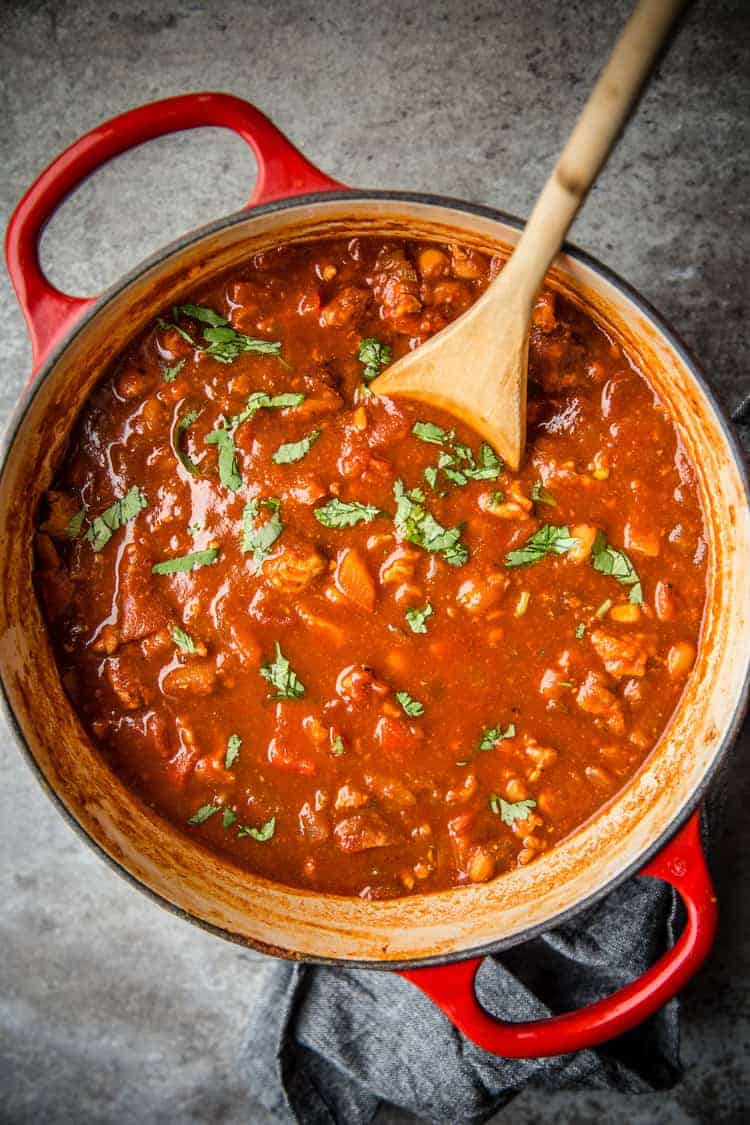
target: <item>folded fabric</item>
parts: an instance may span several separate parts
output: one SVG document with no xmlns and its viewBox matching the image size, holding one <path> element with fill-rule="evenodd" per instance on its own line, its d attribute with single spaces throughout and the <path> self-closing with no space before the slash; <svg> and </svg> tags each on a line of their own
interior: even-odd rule
<svg viewBox="0 0 750 1125">
<path fill-rule="evenodd" d="M 252 1015 L 241 1062 L 251 1096 L 279 1122 L 298 1122 L 302 1125 L 363 1125 L 371 1121 L 381 1103 L 390 1103 L 429 1121 L 459 1125 L 484 1121 L 529 1083 L 553 1089 L 606 1088 L 633 1093 L 671 1087 L 680 1076 L 678 1002 L 674 1000 L 641 1027 L 597 1049 L 546 1059 L 512 1060 L 490 1055 L 468 1041 L 420 991 L 394 973 L 269 962 L 264 992 Z M 683 923 L 681 904 L 672 888 L 653 879 L 634 877 L 598 904 L 541 937 L 483 961 L 477 979 L 477 995 L 488 1012 L 507 1020 L 530 1020 L 584 1005 L 619 988 L 647 969 L 673 942 Z"/>
</svg>

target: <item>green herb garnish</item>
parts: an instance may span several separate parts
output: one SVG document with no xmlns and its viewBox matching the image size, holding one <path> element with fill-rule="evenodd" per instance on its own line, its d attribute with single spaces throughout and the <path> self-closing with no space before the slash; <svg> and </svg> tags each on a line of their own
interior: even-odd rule
<svg viewBox="0 0 750 1125">
<path fill-rule="evenodd" d="M 237 821 L 237 816 L 231 808 L 225 806 L 222 816 L 222 823 L 224 828 L 227 829 L 233 825 Z"/>
<path fill-rule="evenodd" d="M 416 488 L 406 491 L 401 480 L 397 480 L 394 484 L 393 492 L 397 503 L 397 508 L 394 520 L 396 529 L 402 537 L 429 552 L 438 553 L 451 565 L 458 566 L 463 565 L 468 559 L 468 551 L 465 545 L 460 542 L 461 526 L 445 529 L 424 506 L 425 497 L 421 489 Z"/>
<path fill-rule="evenodd" d="M 201 410 L 192 410 L 177 418 L 172 428 L 171 441 L 173 450 L 178 460 L 189 473 L 194 476 L 200 476 L 200 469 L 181 448 L 183 435 L 192 424 L 196 421 L 200 414 Z"/>
<path fill-rule="evenodd" d="M 575 632 L 576 639 L 582 639 L 586 632 L 586 627 L 585 623 L 581 622 L 577 626 Z"/>
<path fill-rule="evenodd" d="M 164 560 L 152 566 L 152 573 L 164 575 L 189 572 L 214 563 L 219 555 L 218 547 L 205 550 L 192 552 L 186 555 Z"/>
<path fill-rule="evenodd" d="M 248 836 L 259 842 L 266 842 L 272 838 L 275 832 L 276 822 L 276 818 L 272 817 L 258 828 L 246 826 L 241 826 L 238 832 L 238 838 L 242 838 Z"/>
<path fill-rule="evenodd" d="M 242 521 L 243 525 L 241 547 L 243 553 L 252 553 L 253 573 L 257 572 L 270 554 L 270 549 L 282 533 L 283 527 L 279 514 L 281 502 L 275 498 L 269 498 L 259 502 L 257 499 L 250 500 L 244 508 Z M 269 519 L 259 525 L 256 523 L 261 503 L 272 512 Z"/>
<path fill-rule="evenodd" d="M 188 823 L 196 825 L 204 823 L 207 820 L 219 810 L 220 806 L 215 804 L 207 804 L 202 806 L 189 818 Z"/>
<path fill-rule="evenodd" d="M 422 715 L 424 711 L 424 707 L 422 703 L 412 698 L 408 692 L 404 691 L 400 691 L 396 693 L 396 698 L 407 716 L 411 718 L 417 717 Z"/>
<path fill-rule="evenodd" d="M 220 480 L 223 486 L 232 491 L 236 491 L 241 487 L 242 479 L 237 465 L 236 452 L 233 436 L 230 429 L 221 426 L 206 436 L 205 440 L 207 444 L 214 444 L 218 446 L 218 464 Z"/>
<path fill-rule="evenodd" d="M 95 552 L 101 551 L 111 538 L 114 532 L 137 516 L 141 511 L 147 507 L 147 501 L 137 486 L 133 486 L 123 498 L 117 501 L 94 519 L 86 533 L 86 537 Z"/>
<path fill-rule="evenodd" d="M 231 364 L 239 355 L 251 352 L 276 356 L 280 356 L 281 344 L 278 340 L 274 342 L 248 336 L 233 329 L 225 318 L 210 308 L 190 304 L 175 307 L 174 314 L 175 320 L 185 315 L 209 327 L 203 328 L 203 344 L 196 343 L 178 324 L 173 325 L 184 339 L 188 341 L 195 349 L 223 364 Z"/>
<path fill-rule="evenodd" d="M 79 511 L 74 514 L 69 521 L 65 529 L 65 537 L 72 540 L 79 538 L 84 520 L 86 515 L 86 508 L 84 505 Z"/>
<path fill-rule="evenodd" d="M 506 825 L 512 826 L 516 820 L 525 820 L 528 816 L 532 809 L 536 807 L 536 802 L 531 799 L 510 803 L 492 793 L 489 799 L 489 804 L 492 812 L 499 816 Z"/>
<path fill-rule="evenodd" d="M 171 366 L 164 363 L 160 363 L 160 367 L 164 382 L 169 384 L 173 382 L 186 363 L 186 359 L 181 359 Z"/>
<path fill-rule="evenodd" d="M 175 624 L 170 627 L 170 634 L 176 646 L 183 652 L 187 654 L 195 654 L 197 650 L 194 642 L 191 636 Z"/>
<path fill-rule="evenodd" d="M 296 407 L 306 399 L 304 393 L 298 392 L 285 392 L 275 395 L 271 395 L 263 391 L 257 391 L 249 395 L 245 407 L 239 414 L 231 416 L 229 420 L 230 426 L 234 427 L 250 419 L 261 409 L 284 409 Z"/>
<path fill-rule="evenodd" d="M 530 537 L 522 547 L 507 553 L 505 563 L 506 567 L 513 567 L 534 564 L 549 554 L 562 555 L 579 545 L 579 540 L 571 536 L 567 526 L 544 525 Z"/>
<path fill-rule="evenodd" d="M 485 728 L 483 732 L 479 743 L 477 749 L 480 752 L 490 751 L 501 741 L 514 738 L 516 734 L 516 729 L 515 724 L 511 722 L 504 730 L 499 725 L 491 728 Z"/>
<path fill-rule="evenodd" d="M 324 526 L 330 528 L 347 528 L 352 527 L 361 522 L 370 522 L 378 516 L 384 514 L 376 507 L 358 502 L 344 502 L 334 497 L 322 507 L 314 510 L 315 518 Z"/>
<path fill-rule="evenodd" d="M 634 604 L 642 604 L 643 600 L 641 581 L 629 557 L 622 551 L 609 545 L 605 535 L 602 531 L 598 531 L 592 547 L 592 563 L 595 570 L 606 575 L 614 576 L 621 585 L 629 588 L 628 601 Z"/>
<path fill-rule="evenodd" d="M 359 361 L 365 365 L 362 375 L 366 383 L 372 380 L 391 362 L 392 350 L 390 346 L 381 342 L 376 338 L 363 338 L 360 343 L 358 355 Z"/>
<path fill-rule="evenodd" d="M 536 481 L 532 487 L 531 496 L 532 501 L 536 503 L 542 503 L 551 506 L 557 506 L 557 502 L 550 492 L 544 487 L 541 481 Z"/>
<path fill-rule="evenodd" d="M 304 686 L 291 668 L 289 661 L 284 657 L 278 642 L 274 645 L 276 652 L 275 659 L 261 667 L 260 673 L 270 684 L 275 690 L 275 694 L 268 697 L 272 699 L 290 699 L 303 698 L 305 691 Z"/>
<path fill-rule="evenodd" d="M 429 602 L 421 609 L 414 607 L 407 609 L 405 615 L 407 621 L 413 633 L 422 634 L 427 634 L 426 620 L 433 614 L 433 608 Z"/>
<path fill-rule="evenodd" d="M 417 421 L 412 428 L 412 433 L 417 437 L 424 442 L 432 444 L 442 445 L 452 440 L 454 436 L 453 430 L 449 433 L 434 423 Z"/>
<path fill-rule="evenodd" d="M 242 743 L 240 736 L 233 732 L 228 738 L 225 756 L 225 760 L 224 764 L 226 769 L 231 769 L 239 754 Z"/>
<path fill-rule="evenodd" d="M 342 756 L 345 752 L 345 748 L 342 736 L 338 735 L 333 740 L 331 747 L 331 753 L 335 756 Z"/>
<path fill-rule="evenodd" d="M 321 435 L 321 430 L 313 430 L 299 441 L 283 444 L 277 448 L 272 457 L 273 462 L 277 464 L 285 464 L 297 462 L 303 458 L 310 450 L 312 446 Z"/>
</svg>

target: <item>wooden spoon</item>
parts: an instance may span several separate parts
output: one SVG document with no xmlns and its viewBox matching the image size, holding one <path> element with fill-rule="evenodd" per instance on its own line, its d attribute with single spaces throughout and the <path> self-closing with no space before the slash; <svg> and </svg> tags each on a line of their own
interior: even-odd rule
<svg viewBox="0 0 750 1125">
<path fill-rule="evenodd" d="M 442 331 L 386 369 L 370 386 L 378 394 L 413 398 L 445 410 L 472 426 L 516 470 L 519 464 L 526 438 L 526 392 L 529 326 L 533 304 L 548 269 L 560 249 L 569 228 L 616 139 L 684 0 L 640 0 L 625 28 L 535 206 L 511 258 L 482 296 L 464 313 Z"/>
</svg>

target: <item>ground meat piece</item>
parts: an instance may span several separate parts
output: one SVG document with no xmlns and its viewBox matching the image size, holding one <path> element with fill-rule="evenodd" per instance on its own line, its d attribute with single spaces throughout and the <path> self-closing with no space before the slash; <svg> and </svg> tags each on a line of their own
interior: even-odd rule
<svg viewBox="0 0 750 1125">
<path fill-rule="evenodd" d="M 112 689 L 118 698 L 122 707 L 128 711 L 136 710 L 146 705 L 153 698 L 153 690 L 142 679 L 137 659 L 130 653 L 124 653 L 117 657 L 108 659 L 105 664 L 105 673 Z"/>
<path fill-rule="evenodd" d="M 642 634 L 614 635 L 601 630 L 593 630 L 590 635 L 592 645 L 603 662 L 607 672 L 616 678 L 627 677 L 641 677 L 645 674 L 648 657 L 653 651 L 653 647 Z"/>
<path fill-rule="evenodd" d="M 373 287 L 375 298 L 385 319 L 395 322 L 421 311 L 422 305 L 419 295 L 420 286 L 417 272 L 402 249 L 384 247 L 376 258 Z"/>
<path fill-rule="evenodd" d="M 376 848 L 392 846 L 398 842 L 396 834 L 391 830 L 383 819 L 373 812 L 365 814 L 356 814 L 339 821 L 334 830 L 334 837 L 339 848 L 345 852 L 354 853 Z"/>
<path fill-rule="evenodd" d="M 119 563 L 119 588 L 117 629 L 120 643 L 124 644 L 134 640 L 139 640 L 156 632 L 168 624 L 169 616 L 156 589 L 151 569 L 152 560 L 148 551 L 139 542 L 131 542 L 123 549 Z"/>
<path fill-rule="evenodd" d="M 320 324 L 326 327 L 338 327 L 347 326 L 357 322 L 364 315 L 369 299 L 367 291 L 351 286 L 346 286 L 338 292 L 334 298 L 320 310 Z"/>
<path fill-rule="evenodd" d="M 624 733 L 625 725 L 621 706 L 617 697 L 598 673 L 590 671 L 577 693 L 576 701 L 581 710 L 598 717 L 603 720 L 608 730 L 616 734 Z"/>
<path fill-rule="evenodd" d="M 284 594 L 297 595 L 301 593 L 320 575 L 327 570 L 327 564 L 323 555 L 309 543 L 301 539 L 284 543 L 278 553 L 268 560 L 263 567 L 263 575 L 273 587 Z"/>
</svg>

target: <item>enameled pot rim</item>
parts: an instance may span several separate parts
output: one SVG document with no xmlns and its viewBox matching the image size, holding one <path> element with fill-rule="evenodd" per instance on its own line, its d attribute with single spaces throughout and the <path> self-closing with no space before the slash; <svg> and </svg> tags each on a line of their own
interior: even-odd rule
<svg viewBox="0 0 750 1125">
<path fill-rule="evenodd" d="M 383 201 L 427 205 L 481 217 L 521 231 L 524 222 L 501 210 L 457 199 L 423 193 L 374 190 L 345 190 L 320 192 L 294 196 L 242 210 L 194 230 L 154 252 L 116 282 L 87 308 L 73 327 L 53 349 L 33 375 L 7 425 L 0 441 L 0 489 L 8 455 L 17 433 L 40 388 L 72 341 L 130 284 L 169 257 L 215 233 L 254 217 L 319 203 Z M 554 917 L 508 937 L 473 948 L 398 961 L 359 960 L 296 953 L 292 950 L 266 947 L 254 939 L 253 946 L 274 955 L 310 963 L 357 968 L 392 970 L 443 964 L 491 954 L 522 943 L 571 920 L 577 914 L 595 904 L 638 871 L 659 852 L 685 822 L 703 799 L 718 769 L 728 755 L 746 715 L 750 690 L 750 658 L 748 654 L 742 689 L 714 753 L 710 766 L 682 809 L 674 815 L 667 827 L 623 870 L 587 896 L 560 911 Z M 731 424 L 694 357 L 678 334 L 637 290 L 590 254 L 567 242 L 560 253 L 583 265 L 627 297 L 678 356 L 711 405 L 744 490 L 745 501 L 750 507 L 750 485 L 745 459 Z M 0 681 L 0 706 L 22 752 L 42 788 L 75 831 L 114 871 L 162 907 L 215 935 L 238 944 L 247 945 L 247 940 L 174 904 L 133 875 L 88 834 L 49 783 L 28 746 L 8 699 L 4 684 Z"/>
</svg>

